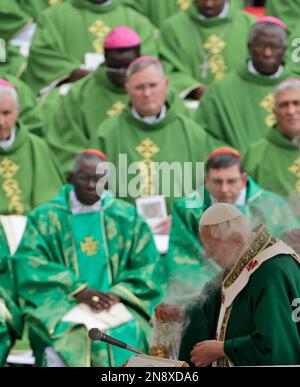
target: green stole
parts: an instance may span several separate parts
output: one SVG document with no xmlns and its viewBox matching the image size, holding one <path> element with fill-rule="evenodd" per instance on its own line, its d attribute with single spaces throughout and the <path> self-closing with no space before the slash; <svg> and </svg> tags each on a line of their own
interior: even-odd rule
<svg viewBox="0 0 300 387">
<path fill-rule="evenodd" d="M 95 212 L 83 214 L 72 214 L 71 218 L 72 230 L 77 256 L 80 278 L 88 284 L 89 288 L 107 293 L 112 284 L 112 277 L 110 260 L 104 222 L 104 214 L 101 210 L 100 212 Z M 96 341 L 92 343 L 92 353 L 96 354 L 102 351 L 107 351 L 108 357 L 108 364 L 99 364 L 95 363 L 96 356 L 92 356 L 92 366 L 120 366 L 128 360 L 128 352 L 115 346 L 111 346 L 104 343 Z M 136 338 L 130 341 L 124 341 L 134 347 L 138 347 L 140 342 L 140 338 L 138 334 L 134 336 L 134 332 L 139 332 L 139 329 L 134 319 L 105 332 L 117 339 L 122 340 L 127 337 Z"/>
</svg>

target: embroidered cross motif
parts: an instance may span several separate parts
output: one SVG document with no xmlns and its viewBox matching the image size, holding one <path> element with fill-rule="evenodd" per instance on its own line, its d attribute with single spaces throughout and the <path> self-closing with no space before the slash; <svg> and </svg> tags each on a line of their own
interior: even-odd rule
<svg viewBox="0 0 300 387">
<path fill-rule="evenodd" d="M 146 139 L 142 141 L 143 142 L 134 149 L 140 154 L 140 155 L 146 159 L 150 159 L 161 150 L 156 146 L 156 145 L 150 138 L 146 138 Z"/>
<path fill-rule="evenodd" d="M 113 117 L 118 115 L 122 113 L 125 108 L 125 104 L 121 101 L 117 101 L 107 112 L 106 114 L 110 117 Z"/>
<path fill-rule="evenodd" d="M 217 35 L 214 34 L 209 37 L 204 45 L 204 49 L 215 55 L 218 54 L 223 51 L 227 44 L 224 40 L 217 36 Z"/>
<path fill-rule="evenodd" d="M 288 169 L 293 175 L 299 178 L 300 178 L 300 157 L 295 160 L 294 161 L 293 163 Z"/>
<path fill-rule="evenodd" d="M 275 124 L 276 120 L 275 116 L 273 112 L 274 100 L 273 94 L 271 93 L 270 93 L 261 101 L 260 106 L 261 107 L 268 113 L 269 113 L 265 120 L 265 122 L 268 127 L 272 127 Z"/>
<path fill-rule="evenodd" d="M 84 240 L 84 242 L 81 242 L 81 251 L 87 254 L 87 256 L 92 256 L 96 255 L 97 251 L 99 248 L 99 242 L 93 240 L 93 237 L 86 237 Z"/>
<path fill-rule="evenodd" d="M 15 163 L 7 158 L 4 158 L 0 164 L 0 176 L 1 174 L 4 178 L 9 179 L 13 178 L 15 174 L 19 171 L 20 167 Z"/>
<path fill-rule="evenodd" d="M 251 260 L 247 266 L 247 271 L 250 272 L 258 265 L 259 265 L 259 262 L 256 260 Z"/>
<path fill-rule="evenodd" d="M 111 30 L 111 28 L 103 21 L 99 19 L 97 21 L 88 28 L 88 31 L 92 33 L 97 39 L 93 42 L 93 46 L 95 50 L 95 52 L 99 54 L 103 54 L 103 44 L 104 40 L 107 35 Z"/>
<path fill-rule="evenodd" d="M 189 8 L 191 4 L 191 0 L 177 0 L 177 4 L 178 4 L 182 12 L 183 11 L 187 11 Z"/>
<path fill-rule="evenodd" d="M 60 0 L 50 0 L 48 1 L 49 5 L 56 5 L 60 3 Z"/>
</svg>

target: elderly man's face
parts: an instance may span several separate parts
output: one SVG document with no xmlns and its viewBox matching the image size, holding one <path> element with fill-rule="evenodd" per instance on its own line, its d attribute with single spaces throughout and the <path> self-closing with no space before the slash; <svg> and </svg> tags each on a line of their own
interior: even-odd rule
<svg viewBox="0 0 300 387">
<path fill-rule="evenodd" d="M 234 204 L 236 201 L 241 191 L 245 186 L 247 182 L 247 177 L 248 177 L 246 173 L 241 173 L 238 165 L 234 165 L 228 168 L 216 169 L 210 169 L 206 175 L 205 180 L 206 187 L 211 194 L 217 201 L 217 202 L 224 203 Z"/>
<path fill-rule="evenodd" d="M 154 65 L 150 65 L 134 74 L 130 77 L 125 86 L 131 102 L 133 106 L 139 114 L 146 117 L 149 116 L 154 116 L 159 114 L 164 103 L 165 103 L 168 89 L 168 79 L 162 75 Z"/>
<path fill-rule="evenodd" d="M 297 89 L 289 89 L 281 92 L 277 94 L 275 103 L 274 112 L 276 116 L 279 130 L 283 135 L 291 140 L 299 138 L 300 134 L 300 87 Z"/>
<path fill-rule="evenodd" d="M 226 0 L 196 0 L 196 3 L 201 14 L 208 18 L 218 16 L 222 11 L 224 7 Z"/>
<path fill-rule="evenodd" d="M 210 258 L 219 265 L 222 269 L 231 269 L 239 256 L 242 250 L 243 246 L 243 240 L 241 236 L 234 234 L 226 240 L 217 239 L 211 234 L 211 230 L 209 226 L 202 226 L 200 229 L 200 239 L 203 245 L 205 252 L 205 256 L 207 259 Z"/>
<path fill-rule="evenodd" d="M 275 73 L 283 62 L 283 60 L 286 48 L 283 46 L 282 36 L 279 31 L 277 31 L 271 27 L 255 37 L 251 44 L 249 44 L 249 49 L 254 66 L 257 71 L 263 75 L 271 75 Z"/>
<path fill-rule="evenodd" d="M 16 123 L 18 116 L 18 108 L 13 98 L 10 94 L 4 94 L 4 95 L 0 97 L 0 141 L 6 140 L 10 138 L 11 133 Z"/>
</svg>

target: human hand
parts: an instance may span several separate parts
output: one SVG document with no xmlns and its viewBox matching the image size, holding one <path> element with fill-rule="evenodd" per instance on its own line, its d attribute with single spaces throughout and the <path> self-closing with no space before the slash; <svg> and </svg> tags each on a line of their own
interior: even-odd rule
<svg viewBox="0 0 300 387">
<path fill-rule="evenodd" d="M 158 223 L 152 230 L 154 234 L 169 235 L 171 227 L 172 218 L 171 216 L 167 216 Z"/>
<path fill-rule="evenodd" d="M 209 341 L 204 341 L 196 344 L 191 352 L 191 362 L 197 367 L 206 367 L 215 361 L 225 356 L 224 347 L 224 342 L 215 340 L 207 340 Z"/>
<path fill-rule="evenodd" d="M 164 323 L 169 322 L 182 322 L 184 318 L 185 313 L 185 309 L 184 308 L 177 305 L 161 303 L 154 308 L 155 316 L 157 320 Z"/>
<path fill-rule="evenodd" d="M 207 91 L 208 87 L 209 86 L 204 85 L 200 85 L 202 86 L 199 86 L 190 92 L 187 98 L 189 98 L 197 100 L 201 100 L 201 99 L 206 91 Z"/>
<path fill-rule="evenodd" d="M 114 294 L 101 292 L 93 289 L 87 288 L 80 292 L 76 295 L 75 296 L 79 303 L 83 303 L 88 305 L 93 309 L 91 310 L 99 312 L 101 311 L 109 308 L 120 301 L 119 297 L 115 296 Z"/>
<path fill-rule="evenodd" d="M 284 239 L 283 237 L 284 242 L 294 249 L 296 253 L 300 253 L 300 229 L 295 229 L 291 231 L 286 233 L 285 234 Z"/>
<path fill-rule="evenodd" d="M 91 73 L 89 72 L 91 71 L 84 69 L 79 69 L 81 68 L 74 70 L 66 80 L 64 80 L 64 83 L 71 82 L 75 82 L 81 79 Z"/>
</svg>

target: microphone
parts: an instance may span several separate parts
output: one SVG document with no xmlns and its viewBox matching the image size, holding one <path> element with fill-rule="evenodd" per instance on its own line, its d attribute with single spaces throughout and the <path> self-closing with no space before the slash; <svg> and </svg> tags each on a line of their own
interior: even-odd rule
<svg viewBox="0 0 300 387">
<path fill-rule="evenodd" d="M 88 335 L 89 337 L 92 341 L 101 341 L 121 348 L 139 354 L 143 354 L 142 352 L 137 349 L 134 348 L 125 343 L 114 338 L 102 332 L 100 329 L 96 328 L 92 328 L 88 331 Z"/>
</svg>

